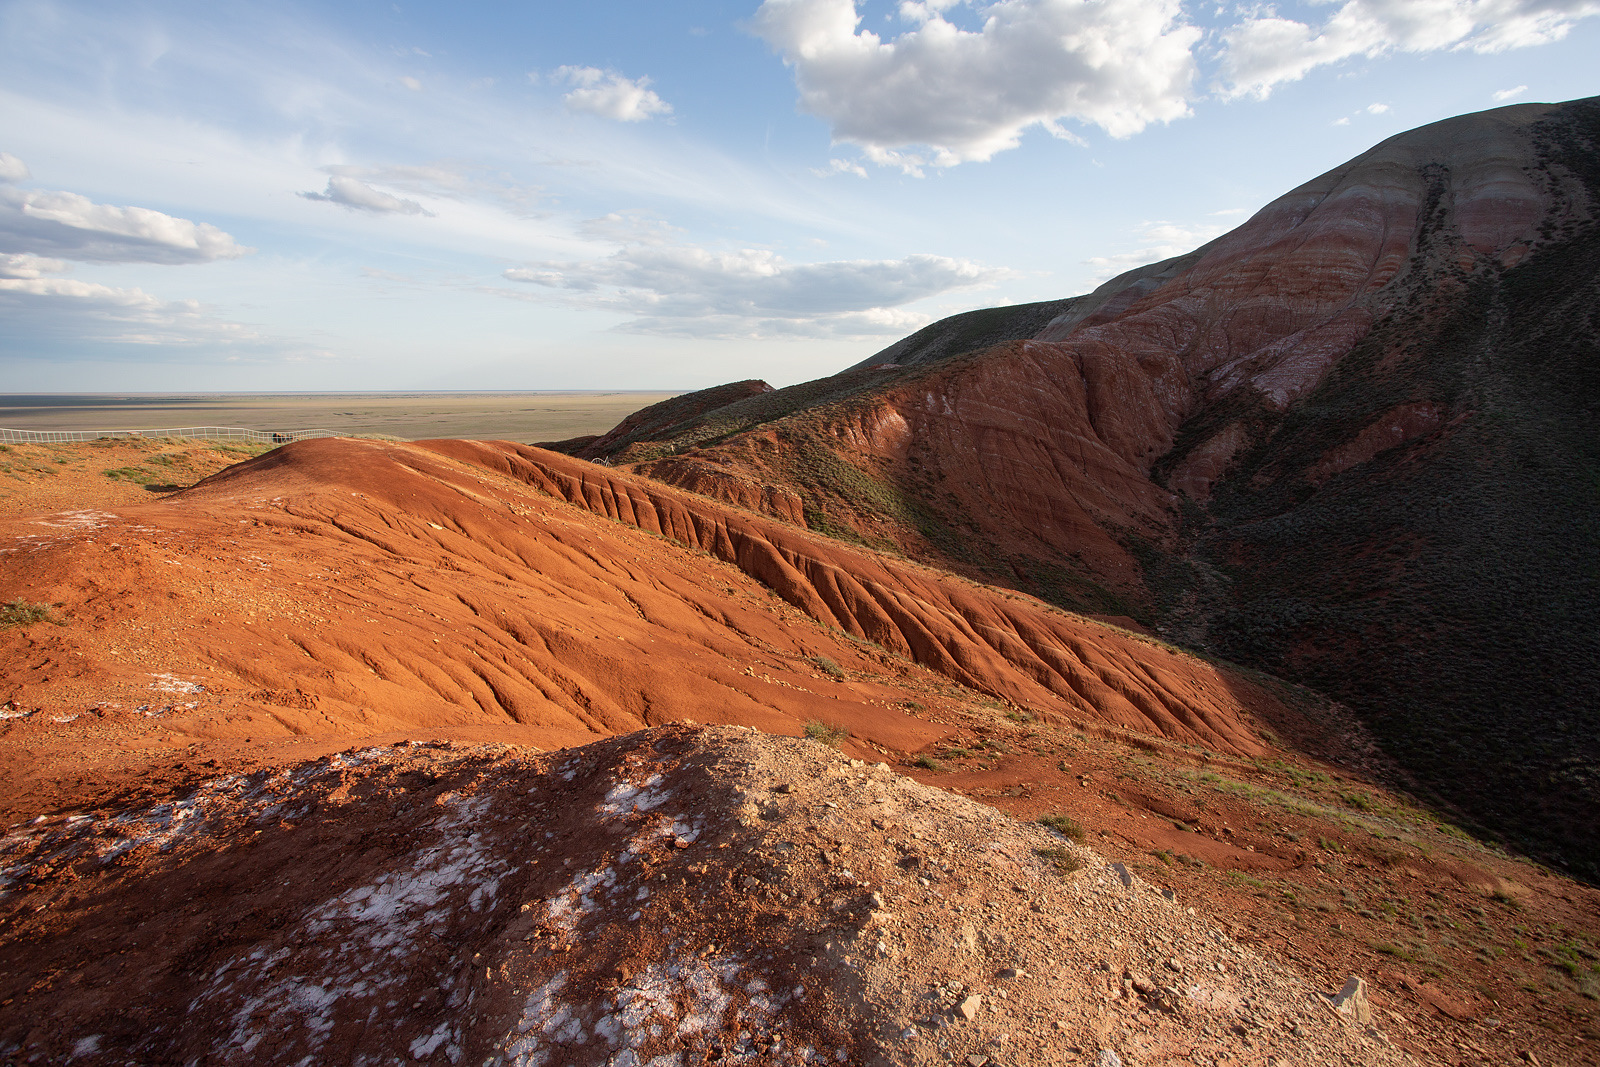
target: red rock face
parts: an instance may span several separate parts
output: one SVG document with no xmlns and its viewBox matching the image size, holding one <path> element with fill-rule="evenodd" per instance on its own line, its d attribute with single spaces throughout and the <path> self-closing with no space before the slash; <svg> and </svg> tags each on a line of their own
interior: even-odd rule
<svg viewBox="0 0 1600 1067">
<path fill-rule="evenodd" d="M 1356 705 L 1415 770 L 1464 807 L 1562 862 L 1580 854 L 1600 878 L 1600 827 L 1599 723 L 1570 713 L 1600 696 L 1600 572 L 1592 562 L 1600 505 L 1590 488 L 1600 464 L 1592 423 L 1600 402 L 1595 324 L 1600 302 L 1600 100 L 1514 107 L 1452 119 L 1400 135 L 1275 200 L 1238 229 L 1183 257 L 1129 272 L 1088 295 L 1051 305 L 1055 318 L 1032 332 L 1038 305 L 973 313 L 936 324 L 835 377 L 779 391 L 697 437 L 687 430 L 656 444 L 691 462 L 642 465 L 641 472 L 795 521 L 793 502 L 765 487 L 792 490 L 806 525 L 834 536 L 855 537 L 1088 612 L 1130 616 L 1168 636 L 1295 676 Z M 1505 803 L 1469 783 L 1488 766 L 1501 780 L 1558 783 Z M 957 339 L 981 334 L 1014 339 L 963 354 Z"/>
<path fill-rule="evenodd" d="M 1186 257 L 1130 272 L 1070 306 L 1035 337 L 922 367 L 889 366 L 851 402 L 807 409 L 702 450 L 693 461 L 657 461 L 639 469 L 653 477 L 791 521 L 804 512 L 949 564 L 953 553 L 828 486 L 809 485 L 781 460 L 798 420 L 817 430 L 842 462 L 949 517 L 993 559 L 1071 559 L 1086 577 L 1124 596 L 1142 595 L 1128 534 L 1159 542 L 1169 536 L 1181 496 L 1203 502 L 1243 455 L 1260 443 L 1264 425 L 1308 395 L 1417 284 L 1419 264 L 1513 263 L 1539 242 L 1539 226 L 1574 211 L 1535 166 L 1527 128 L 1550 108 L 1526 105 L 1442 122 L 1397 137 L 1277 199 L 1235 230 Z M 1400 418 L 1411 430 L 1373 430 L 1317 467 L 1321 479 L 1416 435 L 1422 406 Z M 749 446 L 757 432 L 769 443 L 765 450 Z"/>
</svg>

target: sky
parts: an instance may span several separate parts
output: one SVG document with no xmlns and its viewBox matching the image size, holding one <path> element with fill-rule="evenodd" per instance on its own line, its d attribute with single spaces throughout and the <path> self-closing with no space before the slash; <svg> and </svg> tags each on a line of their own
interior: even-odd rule
<svg viewBox="0 0 1600 1067">
<path fill-rule="evenodd" d="M 830 374 L 942 316 L 975 308 L 1078 295 L 1127 268 L 1181 253 L 1235 226 L 1276 197 L 1396 133 L 1460 113 L 1600 94 L 1600 0 L 1341 0 L 1236 4 L 1171 0 L 625 0 L 420 3 L 64 2 L 0 0 L 0 392 L 489 389 L 691 389 L 755 376 L 779 386 Z"/>
</svg>

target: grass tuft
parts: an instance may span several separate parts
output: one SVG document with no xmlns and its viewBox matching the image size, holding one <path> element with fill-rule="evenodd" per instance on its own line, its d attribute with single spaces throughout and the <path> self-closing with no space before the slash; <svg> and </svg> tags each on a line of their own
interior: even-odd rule
<svg viewBox="0 0 1600 1067">
<path fill-rule="evenodd" d="M 1056 872 L 1062 876 L 1083 869 L 1084 861 L 1069 850 L 1057 847 L 1035 849 L 1035 853 L 1041 858 L 1051 862 Z"/>
<path fill-rule="evenodd" d="M 836 748 L 840 746 L 844 740 L 849 739 L 850 733 L 846 727 L 838 724 L 832 724 L 813 719 L 806 722 L 804 728 L 804 734 L 808 738 Z"/>
<path fill-rule="evenodd" d="M 51 617 L 49 605 L 29 603 L 20 598 L 0 606 L 0 628 L 23 627 L 40 622 L 49 622 L 56 625 L 66 625 L 63 621 Z"/>
<path fill-rule="evenodd" d="M 1055 831 L 1069 840 L 1080 843 L 1087 835 L 1085 828 L 1076 820 L 1064 814 L 1055 813 L 1045 815 L 1038 818 L 1037 822 Z"/>
<path fill-rule="evenodd" d="M 809 661 L 821 672 L 836 679 L 843 680 L 846 676 L 845 672 L 835 661 L 828 657 L 819 655 L 809 657 Z"/>
</svg>

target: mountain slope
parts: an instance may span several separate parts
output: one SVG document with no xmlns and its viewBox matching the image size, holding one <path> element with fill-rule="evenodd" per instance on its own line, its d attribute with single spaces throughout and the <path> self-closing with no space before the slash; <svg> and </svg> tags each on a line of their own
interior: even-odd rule
<svg viewBox="0 0 1600 1067">
<path fill-rule="evenodd" d="M 816 1014 L 710 1019 L 706 1050 L 748 1052 L 742 1034 L 836 1042 L 840 1027 L 890 1056 L 937 1062 L 966 1037 L 1036 1063 L 1100 1046 L 1152 1060 L 1240 1042 L 1334 1059 L 1342 1024 L 1314 995 L 1366 976 L 1385 1038 L 1420 1062 L 1440 1062 L 1464 1046 L 1578 1061 L 1600 1036 L 1592 1011 L 1596 892 L 1485 847 L 1373 780 L 1384 763 L 1339 708 L 1272 679 L 1202 661 L 1155 641 L 594 464 L 510 443 L 319 440 L 285 447 L 157 502 L 9 518 L 0 529 L 0 599 L 49 608 L 6 613 L 0 633 L 0 813 L 11 825 L 0 844 L 0 1056 L 93 1062 L 208 1054 L 220 1062 L 298 1062 L 308 1055 L 449 1060 L 449 1044 L 610 1057 L 597 1038 L 630 979 L 668 969 L 734 944 L 763 945 L 751 973 L 797 966 L 835 991 L 865 977 L 870 1003 L 810 996 Z M 681 756 L 701 769 L 674 782 L 683 832 L 606 816 Z M 563 975 L 586 1038 L 523 1028 L 529 996 Z M 877 767 L 746 729 L 702 732 L 689 719 L 816 735 Z M 948 1032 L 949 1010 L 976 989 L 986 998 L 976 1024 Z M 552 934 L 574 912 L 595 917 L 577 954 Z M 864 885 L 868 878 L 894 911 L 855 928 Z M 994 809 L 1091 840 L 1093 852 L 1003 820 Z M 919 1021 L 926 1043 L 876 1028 Z M 612 870 L 626 895 L 587 892 Z M 647 724 L 650 732 L 543 755 Z"/>
<path fill-rule="evenodd" d="M 1129 613 L 1184 640 L 1312 681 L 1356 706 L 1412 771 L 1484 823 L 1549 856 L 1599 874 L 1600 794 L 1593 710 L 1600 695 L 1596 616 L 1595 374 L 1598 102 L 1589 99 L 1561 105 L 1529 104 L 1451 119 L 1402 134 L 1274 201 L 1239 228 L 1186 256 L 1132 272 L 1073 302 L 1031 337 L 963 353 L 908 339 L 886 353 L 833 378 L 768 394 L 734 419 L 736 406 L 653 444 L 660 454 L 633 469 L 839 536 L 885 545 L 1084 610 Z M 964 319 L 924 330 L 924 340 L 961 335 Z"/>
</svg>

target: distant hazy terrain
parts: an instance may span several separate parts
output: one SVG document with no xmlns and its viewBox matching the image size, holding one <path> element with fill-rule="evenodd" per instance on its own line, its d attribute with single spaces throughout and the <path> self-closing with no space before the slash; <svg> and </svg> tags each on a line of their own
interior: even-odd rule
<svg viewBox="0 0 1600 1067">
<path fill-rule="evenodd" d="M 33 430 L 68 429 L 149 429 L 217 425 L 266 430 L 326 429 L 347 434 L 381 433 L 412 440 L 437 437 L 534 442 L 603 433 L 633 411 L 676 395 L 672 392 L 418 392 L 378 393 L 201 393 L 170 395 L 126 393 L 104 394 L 0 394 L 0 427 Z"/>
</svg>

